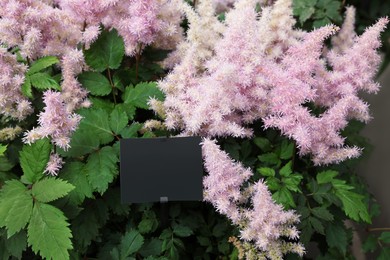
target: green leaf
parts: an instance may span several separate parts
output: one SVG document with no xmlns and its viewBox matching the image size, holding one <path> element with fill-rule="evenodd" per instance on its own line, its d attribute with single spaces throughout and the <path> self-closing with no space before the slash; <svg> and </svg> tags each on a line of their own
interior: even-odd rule
<svg viewBox="0 0 390 260">
<path fill-rule="evenodd" d="M 345 256 L 347 250 L 348 242 L 347 234 L 344 227 L 342 225 L 338 224 L 329 224 L 326 229 L 326 240 L 329 247 L 333 247 L 339 249 Z"/>
<path fill-rule="evenodd" d="M 318 218 L 328 221 L 333 221 L 333 215 L 324 207 L 316 207 L 311 209 L 312 214 Z"/>
<path fill-rule="evenodd" d="M 5 152 L 7 149 L 7 145 L 4 145 L 0 144 L 0 156 L 3 156 Z"/>
<path fill-rule="evenodd" d="M 143 217 L 141 221 L 138 225 L 138 229 L 140 233 L 144 234 L 149 233 L 155 230 L 156 227 L 157 229 L 158 223 L 155 213 L 152 211 L 145 211 Z"/>
<path fill-rule="evenodd" d="M 278 203 L 282 204 L 286 209 L 292 207 L 296 207 L 293 197 L 291 193 L 286 187 L 282 187 L 281 189 L 275 192 L 272 196 L 273 199 Z"/>
<path fill-rule="evenodd" d="M 120 251 L 120 259 L 123 260 L 125 259 L 139 250 L 142 246 L 144 242 L 144 238 L 143 237 L 139 232 L 135 230 L 131 230 L 124 235 L 121 240 L 120 247 L 119 245 Z"/>
<path fill-rule="evenodd" d="M 94 151 L 98 150 L 99 146 L 99 139 L 86 130 L 85 131 L 86 126 L 82 128 L 78 128 L 74 134 L 72 135 L 70 143 L 71 148 L 67 151 L 61 150 L 63 149 L 58 149 L 58 153 L 62 155 L 62 156 L 73 157 L 79 157 Z"/>
<path fill-rule="evenodd" d="M 325 235 L 324 228 L 324 227 L 320 220 L 314 217 L 309 217 L 309 221 L 312 226 L 316 232 L 321 233 L 319 234 Z"/>
<path fill-rule="evenodd" d="M 181 237 L 187 237 L 193 234 L 193 231 L 188 227 L 180 224 L 177 224 L 173 225 L 173 233 L 178 236 Z"/>
<path fill-rule="evenodd" d="M 262 162 L 274 165 L 276 165 L 280 163 L 280 161 L 277 154 L 275 153 L 268 153 L 258 156 L 258 159 Z"/>
<path fill-rule="evenodd" d="M 270 177 L 266 179 L 266 184 L 270 190 L 275 191 L 280 189 L 281 187 L 281 185 L 280 180 L 274 177 Z"/>
<path fill-rule="evenodd" d="M 338 173 L 337 171 L 329 170 L 317 174 L 316 179 L 318 183 L 318 184 L 322 184 L 330 182 L 338 175 Z"/>
<path fill-rule="evenodd" d="M 136 107 L 132 105 L 123 103 L 119 103 L 121 104 L 117 104 L 116 107 L 117 107 L 124 111 L 126 114 L 129 120 L 133 120 L 136 113 Z"/>
<path fill-rule="evenodd" d="M 163 100 L 164 98 L 164 94 L 157 88 L 157 84 L 154 82 L 144 82 L 138 84 L 134 87 L 128 87 L 125 89 L 125 93 L 123 94 L 122 98 L 126 104 L 130 104 L 136 107 L 144 109 L 149 109 L 149 107 L 147 103 L 150 98 L 155 98 L 159 100 Z"/>
<path fill-rule="evenodd" d="M 114 133 L 118 134 L 127 126 L 128 122 L 128 118 L 126 112 L 125 112 L 118 106 L 116 106 L 114 110 L 112 112 L 110 116 L 110 125 L 111 129 Z"/>
<path fill-rule="evenodd" d="M 286 159 L 291 159 L 293 155 L 294 151 L 294 143 L 286 141 L 285 141 L 283 142 L 282 142 L 280 158 L 283 159 L 288 160 Z"/>
<path fill-rule="evenodd" d="M 130 211 L 130 206 L 129 204 L 125 204 L 121 202 L 121 192 L 119 187 L 115 188 L 111 188 L 107 190 L 104 195 L 103 199 L 106 204 L 112 212 L 116 215 L 121 216 L 125 216 L 127 217 Z"/>
<path fill-rule="evenodd" d="M 385 243 L 390 243 L 390 232 L 382 232 L 380 236 L 379 235 L 379 240 L 383 241 Z"/>
<path fill-rule="evenodd" d="M 368 211 L 367 205 L 363 202 L 364 196 L 361 195 L 350 191 L 341 189 L 337 189 L 335 193 L 337 197 L 341 200 L 343 205 L 343 209 L 347 216 L 356 221 L 358 221 L 362 220 L 368 223 L 371 223 L 371 219 L 369 214 Z"/>
<path fill-rule="evenodd" d="M 138 123 L 132 123 L 131 125 L 124 128 L 120 133 L 120 134 L 123 138 L 127 138 L 136 137 L 138 136 L 138 131 L 142 128 L 142 124 Z"/>
<path fill-rule="evenodd" d="M 44 176 L 43 173 L 49 160 L 51 149 L 52 147 L 49 140 L 46 137 L 45 139 L 41 139 L 37 141 L 31 145 L 24 145 L 22 150 L 20 153 L 20 163 L 23 170 L 24 175 L 22 176 L 23 180 L 24 180 L 31 184 L 42 178 Z"/>
<path fill-rule="evenodd" d="M 313 7 L 309 7 L 302 9 L 299 16 L 299 20 L 301 24 L 302 24 L 310 18 L 315 12 L 315 8 Z"/>
<path fill-rule="evenodd" d="M 89 198 L 93 198 L 93 191 L 88 181 L 86 172 L 84 168 L 86 166 L 80 162 L 70 162 L 65 165 L 64 169 L 61 173 L 61 178 L 67 181 L 75 187 L 68 195 L 69 199 L 71 203 L 78 205 L 82 203 L 86 197 Z"/>
<path fill-rule="evenodd" d="M 29 98 L 33 98 L 32 89 L 31 81 L 29 76 L 27 76 L 26 75 L 25 80 L 21 87 L 21 90 L 23 94 L 24 95 Z"/>
<path fill-rule="evenodd" d="M 257 172 L 259 172 L 261 175 L 266 176 L 270 176 L 274 177 L 275 175 L 275 170 L 271 168 L 263 167 L 259 168 L 258 167 Z"/>
<path fill-rule="evenodd" d="M 105 96 L 111 93 L 112 89 L 112 88 L 108 79 L 103 75 L 101 73 L 88 71 L 78 75 L 78 80 L 83 86 L 84 87 L 89 90 L 92 95 L 99 96 Z"/>
<path fill-rule="evenodd" d="M 92 103 L 92 108 L 94 109 L 98 109 L 100 108 L 104 110 L 109 114 L 111 113 L 115 106 L 116 105 L 112 102 L 106 99 L 90 96 L 89 99 Z"/>
<path fill-rule="evenodd" d="M 57 63 L 59 62 L 58 58 L 54 56 L 45 56 L 33 62 L 30 67 L 27 73 L 29 75 L 35 74 L 36 73 Z"/>
<path fill-rule="evenodd" d="M 298 174 L 294 174 L 287 177 L 282 178 L 282 181 L 289 190 L 297 192 L 301 192 L 300 188 L 299 187 L 300 184 L 302 179 L 303 179 L 303 176 Z"/>
<path fill-rule="evenodd" d="M 60 86 L 57 82 L 57 81 L 52 78 L 49 74 L 45 73 L 40 73 L 40 72 L 29 76 L 30 82 L 31 80 L 31 85 L 40 90 L 45 90 L 50 89 L 59 90 L 60 92 L 61 88 Z"/>
<path fill-rule="evenodd" d="M 119 68 L 125 53 L 124 43 L 122 37 L 118 35 L 117 30 L 113 29 L 109 31 L 103 31 L 97 40 L 91 45 L 90 49 L 85 51 L 85 59 L 87 64 L 94 69 L 99 72 L 101 72 L 108 68 L 113 69 Z"/>
<path fill-rule="evenodd" d="M 267 138 L 261 137 L 255 137 L 253 141 L 257 147 L 258 146 L 262 151 L 266 152 L 270 151 L 271 147 L 271 143 L 270 142 Z"/>
<path fill-rule="evenodd" d="M 69 254 L 68 250 L 72 248 L 72 244 L 70 239 L 72 236 L 68 223 L 62 211 L 55 207 L 47 204 L 36 202 L 34 206 L 32 216 L 28 228 L 28 243 L 36 254 L 39 253 L 44 258 L 60 260 L 64 259 L 65 260 L 69 259 Z"/>
<path fill-rule="evenodd" d="M 80 123 L 79 127 L 80 131 L 84 131 L 99 140 L 100 144 L 105 144 L 109 143 L 113 141 L 114 137 L 109 124 L 109 118 L 108 114 L 105 110 L 101 109 L 86 109 L 88 110 L 83 110 L 78 113 L 83 117 Z"/>
<path fill-rule="evenodd" d="M 119 160 L 115 152 L 112 147 L 107 146 L 98 151 L 91 154 L 88 159 L 87 164 L 85 168 L 87 172 L 88 176 L 89 183 L 91 184 L 92 188 L 102 194 L 107 190 L 108 184 L 112 182 L 114 178 L 118 173 L 117 163 Z"/>
<path fill-rule="evenodd" d="M 161 240 L 156 238 L 152 238 L 148 243 L 144 244 L 140 251 L 138 252 L 144 257 L 156 256 L 162 253 L 162 242 Z"/>
<path fill-rule="evenodd" d="M 286 177 L 288 177 L 292 172 L 292 161 L 289 161 L 286 165 L 281 168 L 279 172 L 281 176 Z"/>
<path fill-rule="evenodd" d="M 36 200 L 40 201 L 45 203 L 50 202 L 65 196 L 66 195 L 75 188 L 74 186 L 63 180 L 52 177 L 48 178 L 45 178 L 35 183 L 32 187 L 32 194 Z"/>
<path fill-rule="evenodd" d="M 27 247 L 27 236 L 26 231 L 22 230 L 16 234 L 5 240 L 5 245 L 8 252 L 13 256 L 19 259 L 22 259 L 22 255 L 23 251 L 25 251 Z"/>
<path fill-rule="evenodd" d="M 78 247 L 82 249 L 86 249 L 91 243 L 91 241 L 96 239 L 99 235 L 99 229 L 106 224 L 109 215 L 107 205 L 100 199 L 98 200 L 89 201 L 89 202 L 76 218 L 73 219 L 71 224 L 72 232 L 74 240 Z"/>
<path fill-rule="evenodd" d="M 0 227 L 6 227 L 8 232 L 7 231 L 8 237 L 10 237 L 25 227 L 29 220 L 32 213 L 33 204 L 33 200 L 28 190 L 24 184 L 17 180 L 11 180 L 5 182 L 5 184 L 1 190 L 0 197 Z"/>
</svg>

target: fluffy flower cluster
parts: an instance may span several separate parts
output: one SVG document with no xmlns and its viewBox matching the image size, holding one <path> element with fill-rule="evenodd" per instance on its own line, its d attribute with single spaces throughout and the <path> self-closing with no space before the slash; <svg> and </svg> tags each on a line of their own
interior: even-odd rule
<svg viewBox="0 0 390 260">
<path fill-rule="evenodd" d="M 30 102 L 21 94 L 21 86 L 24 81 L 24 75 L 28 67 L 16 61 L 16 55 L 11 55 L 7 50 L 15 47 L 28 64 L 44 56 L 50 55 L 57 56 L 60 60 L 60 67 L 62 74 L 61 93 L 56 93 L 49 91 L 44 94 L 44 98 L 46 106 L 39 118 L 39 127 L 27 132 L 24 139 L 26 143 L 31 143 L 40 138 L 50 136 L 54 144 L 64 149 L 68 148 L 71 134 L 77 127 L 80 118 L 73 113 L 78 108 L 91 106 L 87 98 L 88 93 L 77 80 L 77 75 L 88 68 L 85 63 L 82 49 L 88 49 L 98 37 L 102 29 L 101 24 L 108 30 L 115 29 L 124 38 L 126 53 L 131 56 L 141 52 L 145 46 L 150 45 L 154 43 L 156 47 L 166 49 L 175 49 L 178 42 L 183 40 L 183 31 L 180 25 L 182 21 L 182 13 L 178 10 L 176 2 L 180 0 L 164 0 L 160 1 L 130 0 L 125 1 L 111 0 L 84 1 L 68 0 L 41 1 L 37 0 L 0 0 L 0 42 L 1 46 L 0 53 L 0 113 L 18 120 L 22 120 L 33 111 Z M 52 165 L 60 165 L 59 161 L 53 159 L 46 172 L 53 174 L 61 168 Z"/>
<path fill-rule="evenodd" d="M 32 112 L 31 104 L 26 97 L 24 97 L 21 91 L 21 85 L 23 84 L 25 76 L 24 75 L 27 69 L 27 67 L 17 62 L 16 56 L 9 53 L 6 48 L 0 47 L 0 114 L 11 117 L 19 121 L 23 120 L 26 116 Z"/>
<path fill-rule="evenodd" d="M 359 91 L 375 92 L 379 86 L 373 80 L 380 58 L 376 50 L 380 45 L 379 35 L 388 22 L 388 18 L 382 18 L 373 26 L 367 29 L 363 35 L 357 37 L 351 29 L 354 9 L 348 8 L 347 17 L 340 34 L 333 38 L 335 49 L 331 49 L 323 56 L 323 42 L 338 31 L 337 27 L 331 25 L 306 33 L 293 28 L 295 21 L 292 16 L 291 0 L 279 0 L 271 7 L 263 8 L 260 19 L 254 8 L 257 0 L 241 0 L 236 3 L 235 8 L 227 13 L 225 24 L 215 22 L 216 26 L 203 30 L 204 25 L 213 20 L 212 5 L 200 0 L 198 7 L 198 15 L 188 6 L 182 8 L 187 16 L 190 24 L 189 33 L 186 40 L 181 46 L 193 46 L 178 48 L 178 60 L 171 73 L 159 83 L 159 87 L 167 94 L 163 105 L 165 109 L 165 123 L 168 129 L 181 129 L 182 135 L 225 136 L 247 137 L 252 135 L 252 129 L 247 126 L 257 120 L 262 119 L 265 127 L 279 128 L 283 134 L 295 140 L 301 155 L 310 154 L 316 164 L 334 163 L 360 155 L 358 147 L 346 147 L 340 132 L 352 118 L 366 122 L 369 118 L 368 105 L 357 96 Z M 314 106 L 323 110 L 322 114 L 316 115 L 307 107 Z M 192 37 L 201 31 L 205 34 L 201 37 Z M 352 37 L 348 42 L 343 40 Z"/>
<path fill-rule="evenodd" d="M 205 139 L 202 144 L 205 167 L 209 175 L 204 178 L 205 200 L 211 202 L 220 213 L 224 214 L 230 218 L 232 222 L 240 226 L 241 230 L 241 239 L 255 244 L 258 249 L 270 259 L 281 259 L 283 255 L 289 252 L 299 253 L 302 257 L 304 250 L 301 244 L 292 242 L 285 242 L 279 238 L 283 237 L 294 239 L 298 238 L 298 231 L 293 225 L 299 222 L 298 216 L 292 211 L 284 211 L 281 205 L 275 204 L 267 187 L 261 180 L 251 186 L 245 187 L 244 185 L 252 174 L 251 170 L 245 168 L 239 163 L 233 162 L 225 152 L 221 150 L 214 140 Z M 248 208 L 249 203 L 253 206 Z"/>
<path fill-rule="evenodd" d="M 51 137 L 54 144 L 65 150 L 69 149 L 70 136 L 76 129 L 81 118 L 79 115 L 69 113 L 66 108 L 66 104 L 64 102 L 60 93 L 49 90 L 45 92 L 43 100 L 45 104 L 45 108 L 39 115 L 39 127 L 33 129 L 25 134 L 24 142 L 28 143 L 32 143 L 38 139 L 46 137 Z"/>
</svg>

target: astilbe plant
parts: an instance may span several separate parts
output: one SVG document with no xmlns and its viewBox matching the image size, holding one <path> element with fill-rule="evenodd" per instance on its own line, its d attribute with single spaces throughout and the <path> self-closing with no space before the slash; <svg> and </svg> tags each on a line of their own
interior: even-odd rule
<svg viewBox="0 0 390 260">
<path fill-rule="evenodd" d="M 116 205 L 105 205 L 117 191 L 111 184 L 118 172 L 118 138 L 154 136 L 149 130 L 156 128 L 164 134 L 166 129 L 182 136 L 199 135 L 204 137 L 202 146 L 205 170 L 208 174 L 204 179 L 205 201 L 209 202 L 238 228 L 237 236 L 229 240 L 238 248 L 240 258 L 255 259 L 282 259 L 288 252 L 303 256 L 305 249 L 298 241 L 300 216 L 293 210 L 287 210 L 275 202 L 265 180 L 257 178 L 250 168 L 230 157 L 216 141 L 226 137 L 251 138 L 258 130 L 275 129 L 294 142 L 301 157 L 308 156 L 315 165 L 328 165 L 359 156 L 361 148 L 347 146 L 341 132 L 352 118 L 366 123 L 370 118 L 367 104 L 358 97 L 359 91 L 376 92 L 380 86 L 373 80 L 380 60 L 377 50 L 380 46 L 379 36 L 389 21 L 384 17 L 358 37 L 353 30 L 354 8 L 348 7 L 342 29 L 330 24 L 307 33 L 295 28 L 291 0 L 263 1 L 252 0 L 224 1 L 196 1 L 195 8 L 180 0 L 147 1 L 137 0 L 124 1 L 112 0 L 87 1 L 65 0 L 44 1 L 26 0 L 0 0 L 0 112 L 9 126 L 0 130 L 0 141 L 11 142 L 23 132 L 23 149 L 15 141 L 10 152 L 20 151 L 21 181 L 12 176 L 1 189 L 0 212 L 0 226 L 7 228 L 7 237 L 27 237 L 23 229 L 27 226 L 28 242 L 34 253 L 50 259 L 67 259 L 72 248 L 75 255 L 87 255 L 91 247 L 101 245 L 99 232 L 112 232 L 113 241 L 109 241 L 99 252 L 99 257 L 121 259 L 134 255 L 144 242 L 142 235 L 157 229 L 150 208 L 141 206 L 143 224 L 134 229 L 134 220 L 123 222 L 128 210 Z M 173 51 L 160 63 L 169 73 L 158 82 L 159 91 L 153 83 L 139 83 L 141 55 L 150 47 Z M 156 255 L 165 250 L 177 256 L 176 247 L 183 243 L 173 236 L 185 237 L 192 233 L 174 217 L 172 229 L 166 229 L 146 246 L 156 245 L 161 248 Z M 127 125 L 136 115 L 136 109 L 147 109 L 147 99 L 150 106 L 162 119 Z M 332 181 L 341 195 L 355 196 L 360 203 L 361 197 L 342 181 L 334 178 L 338 173 L 324 172 L 327 178 L 322 184 Z M 108 221 L 108 208 L 120 217 L 112 222 L 130 225 L 123 236 L 105 226 Z M 67 195 L 57 206 L 67 211 L 72 224 L 72 233 L 62 211 L 49 203 Z M 134 78 L 123 80 L 121 73 L 132 74 L 128 68 L 119 70 L 134 62 Z M 279 171 L 287 176 L 292 174 L 291 163 Z M 54 247 L 46 243 L 39 237 L 52 237 Z M 25 213 L 14 220 L 13 216 L 18 210 Z M 81 224 L 86 225 L 87 232 L 77 230 Z M 12 168 L 0 165 L 0 173 Z M 225 12 L 225 21 L 216 13 Z M 325 46 L 326 40 L 331 37 L 331 46 Z M 140 254 L 147 258 L 145 246 Z M 272 176 L 275 170 L 265 168 Z M 55 216 L 57 221 L 44 221 Z M 263 129 L 255 129 L 260 121 Z M 360 219 L 358 213 L 350 218 Z M 51 176 L 43 179 L 43 172 Z M 85 221 L 98 225 L 91 227 Z M 157 80 L 155 75 L 146 79 Z"/>
<path fill-rule="evenodd" d="M 360 147 L 347 147 L 340 133 L 352 118 L 366 123 L 370 118 L 367 104 L 358 97 L 359 91 L 376 92 L 380 86 L 373 80 L 381 59 L 376 51 L 380 46 L 380 34 L 388 23 L 388 18 L 382 18 L 360 36 L 354 35 L 353 26 L 354 8 L 348 8 L 346 20 L 339 35 L 332 37 L 333 47 L 325 52 L 324 41 L 339 31 L 338 27 L 330 25 L 306 33 L 295 29 L 290 0 L 279 0 L 271 7 L 262 9 L 260 19 L 255 9 L 256 1 L 243 0 L 235 2 L 235 7 L 226 13 L 226 21 L 215 29 L 209 27 L 204 33 L 213 37 L 190 37 L 204 29 L 201 25 L 207 22 L 214 11 L 203 9 L 213 7 L 200 0 L 197 19 L 193 19 L 194 13 L 188 6 L 182 8 L 189 19 L 188 36 L 185 43 L 193 48 L 178 49 L 179 60 L 170 74 L 159 83 L 160 89 L 166 93 L 166 100 L 161 104 L 152 99 L 150 105 L 166 118 L 164 122 L 168 129 L 181 131 L 181 135 L 200 135 L 210 138 L 231 136 L 236 137 L 249 137 L 254 134 L 250 124 L 260 119 L 266 128 L 277 128 L 284 135 L 294 140 L 301 156 L 309 154 L 315 165 L 336 163 L 360 156 Z M 282 248 L 282 240 L 276 240 L 282 235 L 288 233 L 280 231 L 286 223 L 292 224 L 297 221 L 293 214 L 284 218 L 280 208 L 275 205 L 267 192 L 259 192 L 266 186 L 260 181 L 253 185 L 252 197 L 253 209 L 240 209 L 238 205 L 246 189 L 240 186 L 252 175 L 241 166 L 232 163 L 224 153 L 210 140 L 206 139 L 203 144 L 206 171 L 210 174 L 205 178 L 206 200 L 211 202 L 222 213 L 228 216 L 242 231 L 241 236 L 244 241 L 253 241 L 256 248 L 272 259 L 278 259 L 288 251 L 304 253 L 300 245 Z M 275 220 L 274 228 L 267 227 L 267 223 L 257 222 L 249 217 L 264 214 L 269 218 L 279 214 L 281 221 Z M 310 110 L 312 106 L 320 108 L 322 112 L 316 115 Z M 245 214 L 248 220 L 239 223 Z M 258 224 L 266 230 L 257 230 Z M 299 236 L 295 230 L 292 238 Z M 217 164 L 218 155 L 222 164 Z"/>
</svg>

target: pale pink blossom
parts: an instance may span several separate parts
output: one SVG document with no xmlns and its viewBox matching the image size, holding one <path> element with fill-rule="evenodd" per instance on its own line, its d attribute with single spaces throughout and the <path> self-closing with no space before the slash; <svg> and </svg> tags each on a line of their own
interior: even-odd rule
<svg viewBox="0 0 390 260">
<path fill-rule="evenodd" d="M 62 167 L 63 163 L 64 163 L 62 159 L 58 154 L 54 153 L 53 152 L 50 156 L 49 162 L 48 162 L 45 170 L 44 173 L 46 173 L 52 176 L 57 176 L 59 171 Z"/>
</svg>

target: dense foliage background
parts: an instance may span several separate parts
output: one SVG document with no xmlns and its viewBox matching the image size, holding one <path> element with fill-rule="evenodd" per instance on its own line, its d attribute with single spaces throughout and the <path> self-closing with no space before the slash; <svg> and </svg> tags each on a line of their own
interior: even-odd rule
<svg viewBox="0 0 390 260">
<path fill-rule="evenodd" d="M 133 57 L 126 56 L 123 40 L 115 30 L 105 30 L 84 54 L 87 63 L 94 71 L 83 72 L 77 76 L 79 81 L 90 93 L 91 108 L 82 108 L 76 111 L 82 118 L 79 126 L 72 136 L 69 150 L 65 151 L 52 146 L 49 139 L 42 139 L 30 145 L 23 144 L 20 136 L 10 141 L 3 141 L 0 147 L 0 259 L 7 259 L 181 259 L 237 259 L 246 248 L 236 240 L 240 233 L 225 217 L 217 213 L 211 205 L 199 202 L 169 203 L 169 223 L 165 226 L 160 220 L 160 204 L 144 204 L 124 205 L 120 203 L 119 178 L 119 139 L 124 138 L 144 138 L 176 134 L 165 130 L 147 130 L 143 124 L 149 119 L 161 119 L 149 109 L 148 101 L 151 96 L 163 101 L 165 95 L 156 87 L 156 82 L 168 72 L 159 65 L 169 52 L 148 46 L 143 52 Z M 357 228 L 366 227 L 379 212 L 379 207 L 368 192 L 364 183 L 356 173 L 356 167 L 361 159 L 351 159 L 340 164 L 323 167 L 314 166 L 309 157 L 298 158 L 295 142 L 281 136 L 280 132 L 272 129 L 264 130 L 261 122 L 255 122 L 255 135 L 253 139 L 221 138 L 217 141 L 232 158 L 253 169 L 256 173 L 252 178 L 256 180 L 263 178 L 271 191 L 273 199 L 288 209 L 295 209 L 300 216 L 300 240 L 310 252 L 303 258 L 328 259 L 354 259 L 351 249 L 353 231 Z M 332 22 L 340 25 L 345 4 L 354 4 L 358 9 L 357 27 L 359 32 L 375 21 L 377 17 L 390 13 L 390 4 L 371 0 L 369 6 L 363 1 L 311 0 L 295 0 L 294 12 L 302 27 L 307 30 Z M 3 115 L 0 119 L 0 129 L 18 126 L 26 130 L 36 126 L 37 113 L 43 109 L 43 90 L 60 88 L 61 72 L 56 65 L 60 60 L 51 56 L 38 59 L 31 63 L 18 55 L 19 49 L 8 50 L 19 56 L 19 62 L 28 65 L 29 69 L 26 73 L 30 83 L 23 85 L 23 93 L 33 101 L 34 115 L 19 123 Z M 378 259 L 390 259 L 390 232 L 381 232 L 369 237 L 362 248 L 366 252 L 378 251 Z M 349 145 L 365 147 L 364 156 L 368 155 L 370 148 L 369 143 L 359 133 L 364 124 L 352 120 L 343 133 Z M 65 158 L 65 166 L 56 177 L 43 175 L 53 149 Z M 389 29 L 383 35 L 384 67 L 390 62 Z M 286 259 L 298 259 L 296 255 L 290 254 Z"/>
</svg>

